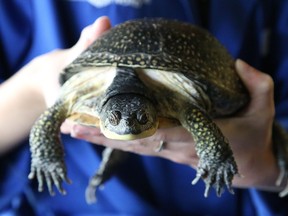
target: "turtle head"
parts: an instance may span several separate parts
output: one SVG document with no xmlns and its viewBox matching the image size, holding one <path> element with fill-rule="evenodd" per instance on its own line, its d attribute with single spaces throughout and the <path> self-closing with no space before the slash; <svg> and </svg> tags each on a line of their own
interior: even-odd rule
<svg viewBox="0 0 288 216">
<path fill-rule="evenodd" d="M 156 131 L 158 127 L 158 122 L 156 110 L 152 102 L 144 96 L 136 94 L 120 94 L 112 97 L 105 103 L 100 113 L 100 127 L 102 132 L 106 137 L 111 139 L 126 140 L 130 140 L 147 137 L 153 135 Z"/>
</svg>

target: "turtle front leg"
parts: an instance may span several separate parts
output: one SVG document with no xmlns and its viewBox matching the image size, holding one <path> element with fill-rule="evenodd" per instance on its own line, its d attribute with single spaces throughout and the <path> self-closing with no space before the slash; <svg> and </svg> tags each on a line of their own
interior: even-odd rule
<svg viewBox="0 0 288 216">
<path fill-rule="evenodd" d="M 192 184 L 196 184 L 201 177 L 203 179 L 206 185 L 204 196 L 207 197 L 211 186 L 215 187 L 217 195 L 221 196 L 224 186 L 226 185 L 230 193 L 234 193 L 231 187 L 234 175 L 238 173 L 237 165 L 234 159 L 232 151 L 227 140 L 222 133 L 215 123 L 198 108 L 195 107 L 188 111 L 181 122 L 186 129 L 191 132 L 195 141 L 195 145 L 196 152 L 199 158 L 196 177 L 192 182 Z"/>
<path fill-rule="evenodd" d="M 67 113 L 64 106 L 59 101 L 56 104 L 49 108 L 40 116 L 31 129 L 29 143 L 30 141 L 31 161 L 31 170 L 28 178 L 33 179 L 36 175 L 38 182 L 38 190 L 39 192 L 43 191 L 43 185 L 45 180 L 49 191 L 51 195 L 54 195 L 53 185 L 55 185 L 59 191 L 63 194 L 67 193 L 62 187 L 62 182 L 65 181 L 70 184 L 70 181 L 67 176 L 66 167 L 64 161 L 64 153 L 62 144 L 60 138 L 60 127 L 62 123 L 65 119 Z"/>
</svg>

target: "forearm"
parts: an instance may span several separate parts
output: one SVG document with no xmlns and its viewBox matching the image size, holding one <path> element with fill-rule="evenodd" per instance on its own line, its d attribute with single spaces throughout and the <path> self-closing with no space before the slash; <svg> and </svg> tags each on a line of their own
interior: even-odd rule
<svg viewBox="0 0 288 216">
<path fill-rule="evenodd" d="M 2 84 L 0 86 L 0 153 L 1 154 L 6 152 L 14 147 L 29 134 L 29 130 L 36 119 L 45 108 L 45 103 L 44 99 L 39 90 L 36 89 L 35 83 L 36 77 L 33 77 L 33 73 L 30 71 L 31 67 L 27 66 L 18 72 L 18 73 Z"/>
<path fill-rule="evenodd" d="M 240 171 L 239 169 L 240 176 L 234 176 L 233 186 L 241 188 L 253 188 L 261 190 L 275 192 L 279 192 L 283 190 L 286 185 L 285 184 L 277 186 L 276 181 L 279 175 L 279 169 L 276 157 L 271 149 L 265 152 L 249 157 L 247 157 L 245 161 L 240 160 L 238 164 L 240 167 Z"/>
</svg>

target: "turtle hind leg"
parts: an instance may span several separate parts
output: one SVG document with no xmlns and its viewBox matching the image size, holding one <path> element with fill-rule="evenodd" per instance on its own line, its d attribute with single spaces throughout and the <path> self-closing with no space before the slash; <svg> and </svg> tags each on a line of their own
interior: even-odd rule
<svg viewBox="0 0 288 216">
<path fill-rule="evenodd" d="M 62 186 L 63 180 L 70 184 L 70 180 L 67 177 L 66 171 L 66 167 L 64 163 L 64 153 L 62 144 L 60 138 L 60 127 L 62 123 L 66 117 L 66 113 L 65 108 L 62 103 L 58 102 L 56 104 L 46 110 L 38 119 L 33 126 L 31 130 L 29 140 L 30 144 L 31 158 L 31 170 L 28 178 L 32 179 L 36 176 L 38 183 L 38 190 L 42 192 L 45 180 L 49 191 L 51 195 L 54 195 L 53 186 L 54 184 L 60 192 L 60 193 L 64 194 L 66 193 Z"/>
<path fill-rule="evenodd" d="M 233 193 L 232 187 L 232 180 L 234 175 L 238 174 L 238 170 L 237 165 L 234 159 L 232 151 L 227 140 L 222 133 L 216 124 L 206 115 L 199 109 L 193 106 L 192 110 L 188 111 L 181 121 L 182 125 L 192 134 L 195 141 L 195 146 L 196 152 L 199 158 L 196 177 L 192 182 L 192 184 L 196 184 L 201 177 L 204 181 L 206 186 L 204 196 L 207 197 L 211 187 L 214 187 L 218 196 L 222 195 L 225 184 L 230 193 Z"/>
<path fill-rule="evenodd" d="M 96 194 L 96 190 L 102 186 L 105 182 L 111 178 L 114 173 L 114 172 L 119 166 L 126 158 L 128 154 L 128 153 L 123 151 L 114 149 L 108 147 L 103 150 L 102 155 L 102 160 L 100 164 L 99 168 L 93 177 L 90 179 L 88 187 L 87 186 L 85 194 L 86 200 L 86 202 L 89 204 L 95 203 L 97 201 Z"/>
</svg>

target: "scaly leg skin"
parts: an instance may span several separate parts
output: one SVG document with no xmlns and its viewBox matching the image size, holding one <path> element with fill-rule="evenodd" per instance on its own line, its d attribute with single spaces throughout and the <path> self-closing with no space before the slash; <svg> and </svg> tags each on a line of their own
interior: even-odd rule
<svg viewBox="0 0 288 216">
<path fill-rule="evenodd" d="M 102 160 L 99 168 L 95 174 L 91 179 L 85 193 L 86 198 L 86 202 L 89 204 L 95 203 L 97 201 L 96 196 L 96 190 L 102 186 L 105 182 L 111 178 L 115 170 L 126 158 L 128 154 L 127 152 L 123 152 L 123 151 L 110 148 L 106 147 L 108 148 L 105 148 L 102 154 Z"/>
<path fill-rule="evenodd" d="M 206 186 L 204 196 L 208 198 L 209 191 L 212 186 L 215 187 L 216 192 L 217 196 L 221 196 L 225 185 L 229 191 L 229 192 L 233 194 L 233 191 L 231 187 L 234 175 L 238 174 L 238 171 L 236 163 L 234 159 L 233 154 L 228 142 L 214 122 L 201 111 L 197 108 L 194 108 L 188 112 L 188 113 L 181 122 L 186 129 L 191 132 L 195 141 L 196 145 L 195 147 L 199 160 L 196 177 L 192 182 L 193 185 L 197 183 L 201 177 L 204 181 Z"/>
<path fill-rule="evenodd" d="M 274 121 L 273 126 L 273 131 L 272 135 L 273 143 L 274 150 L 278 161 L 278 165 L 280 170 L 280 173 L 276 183 L 277 186 L 281 186 L 284 181 L 285 186 L 284 190 L 279 193 L 279 196 L 282 197 L 286 196 L 288 193 L 288 184 L 287 180 L 288 174 L 288 134 L 285 130 L 285 129 L 280 126 L 280 124 Z"/>
<path fill-rule="evenodd" d="M 45 180 L 50 194 L 54 195 L 53 185 L 56 186 L 60 193 L 65 194 L 67 192 L 63 189 L 62 184 L 63 180 L 70 184 L 70 181 L 67 176 L 66 167 L 64 161 L 64 153 L 62 144 L 60 138 L 60 127 L 62 123 L 66 117 L 66 111 L 64 106 L 59 102 L 58 102 L 43 113 L 35 123 L 30 133 L 30 148 L 32 160 L 31 161 L 31 170 L 28 178 L 33 179 L 36 175 L 38 182 L 38 190 L 39 192 L 43 191 L 43 185 Z"/>
</svg>

